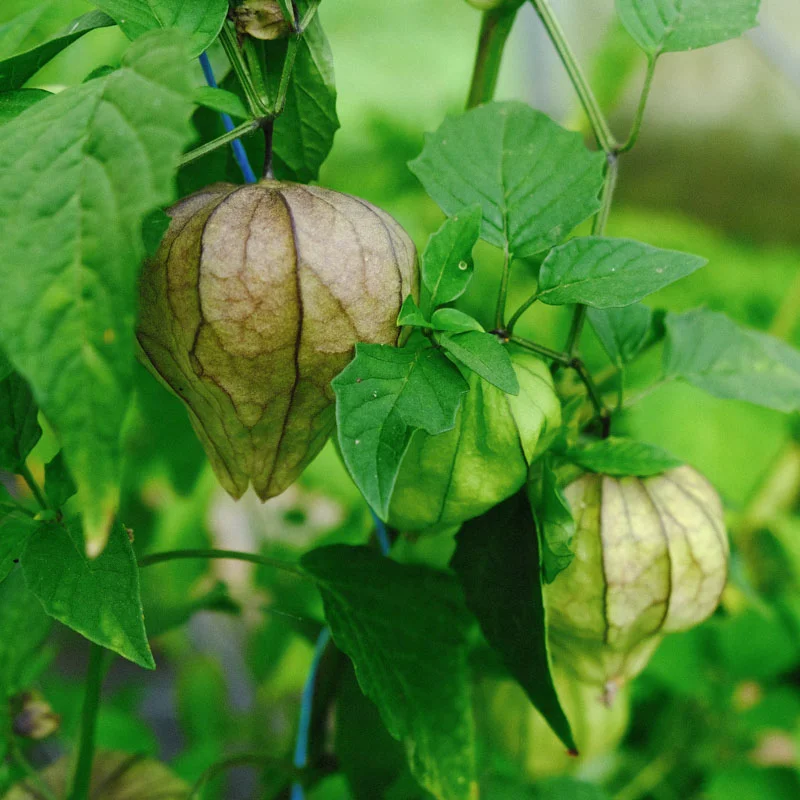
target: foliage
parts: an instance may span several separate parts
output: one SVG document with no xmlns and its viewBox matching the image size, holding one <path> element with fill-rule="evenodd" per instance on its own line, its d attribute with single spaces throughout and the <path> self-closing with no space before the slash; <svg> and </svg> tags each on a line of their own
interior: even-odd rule
<svg viewBox="0 0 800 800">
<path fill-rule="evenodd" d="M 522 24 L 520 0 L 337 5 L 308 0 L 107 0 L 11 1 L 0 12 L 0 778 L 4 797 L 288 797 L 414 800 L 794 797 L 798 795 L 800 576 L 800 367 L 796 244 L 744 243 L 667 212 L 614 205 L 616 185 L 641 181 L 651 154 L 639 139 L 661 57 L 734 39 L 755 26 L 759 0 L 622 0 L 586 74 L 548 0 L 530 0 L 575 90 L 579 107 L 566 125 L 518 100 L 493 99 L 508 34 Z M 263 507 L 244 494 L 251 479 L 259 488 L 269 436 L 291 476 Z M 626 95 L 640 55 L 647 63 L 641 98 L 620 141 L 605 112 Z M 467 110 L 457 111 L 468 82 L 462 40 L 481 24 Z M 280 282 L 261 268 L 277 236 L 290 269 Z M 240 189 L 242 160 L 263 171 L 266 187 Z M 30 714 L 46 714 L 53 745 L 34 742 Z M 261 14 L 280 23 L 263 39 L 240 20 Z M 709 474 L 724 499 L 732 543 L 730 559 L 718 495 L 695 467 Z M 531 94 L 506 71 L 500 95 Z M 692 181 L 690 170 L 675 162 L 675 180 Z"/>
</svg>

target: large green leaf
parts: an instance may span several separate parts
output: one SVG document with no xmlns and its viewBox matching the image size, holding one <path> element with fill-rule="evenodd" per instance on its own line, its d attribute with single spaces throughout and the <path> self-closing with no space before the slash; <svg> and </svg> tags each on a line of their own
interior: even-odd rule
<svg viewBox="0 0 800 800">
<path fill-rule="evenodd" d="M 518 379 L 507 350 L 494 334 L 471 330 L 461 333 L 444 333 L 436 338 L 441 346 L 459 361 L 488 382 L 510 395 L 518 395 L 520 389 Z"/>
<path fill-rule="evenodd" d="M 685 51 L 704 47 L 735 38 L 756 25 L 756 19 L 761 0 L 616 0 L 617 13 L 631 36 L 644 51 L 651 55 L 667 52 Z"/>
<path fill-rule="evenodd" d="M 605 163 L 604 154 L 587 150 L 580 134 L 567 131 L 545 115 L 519 102 L 487 104 L 446 120 L 435 133 L 426 135 L 423 153 L 409 165 L 432 197 L 448 215 L 454 215 L 478 202 L 483 210 L 482 237 L 500 248 L 508 244 L 511 253 L 516 257 L 530 256 L 562 241 L 571 230 L 598 210 Z"/>
<path fill-rule="evenodd" d="M 48 10 L 46 2 L 23 12 L 0 26 L 0 60 L 4 60 L 18 52 L 25 39 L 30 35 L 43 15 Z"/>
<path fill-rule="evenodd" d="M 28 541 L 21 560 L 27 584 L 50 615 L 92 641 L 117 653 L 144 668 L 155 669 L 144 626 L 138 567 L 127 530 L 119 522 L 112 528 L 106 549 L 95 559 L 88 559 L 83 551 L 79 520 L 73 520 L 68 523 L 54 523 L 41 526 Z"/>
<path fill-rule="evenodd" d="M 766 334 L 739 326 L 724 314 L 701 308 L 680 314 L 670 313 L 666 316 L 667 337 L 664 353 L 664 370 L 667 377 L 678 377 L 718 397 L 741 400 L 786 412 L 800 409 L 800 352 L 789 345 Z"/>
<path fill-rule="evenodd" d="M 482 516 L 465 522 L 456 538 L 457 548 L 450 564 L 458 575 L 465 592 L 468 607 L 475 615 L 488 642 L 500 655 L 507 668 L 520 684 L 532 702 L 566 746 L 574 750 L 575 745 L 568 721 L 561 707 L 551 674 L 546 638 L 545 612 L 541 584 L 541 561 L 536 529 L 530 506 L 524 492 L 519 492 Z"/>
<path fill-rule="evenodd" d="M 400 565 L 365 547 L 332 546 L 314 550 L 304 556 L 300 564 L 316 580 L 323 598 L 326 617 L 337 646 L 352 659 L 362 691 L 376 704 L 389 733 L 404 743 L 412 772 L 421 785 L 443 800 L 470 800 L 477 792 L 474 773 L 474 734 L 470 696 L 470 679 L 467 661 L 469 619 L 457 583 L 448 575 L 418 566 Z"/>
<path fill-rule="evenodd" d="M 480 235 L 482 213 L 480 205 L 476 204 L 465 209 L 460 213 L 445 221 L 438 231 L 430 237 L 422 257 L 422 280 L 429 293 L 429 302 L 432 309 L 456 299 L 465 291 L 474 271 L 472 251 Z"/>
<path fill-rule="evenodd" d="M 21 89 L 12 91 L 6 92 L 0 94 L 0 126 L 9 122 L 31 106 L 44 99 L 50 96 L 51 93 L 43 90 L 35 89 Z"/>
<path fill-rule="evenodd" d="M 95 5 L 102 9 L 115 20 L 128 38 L 133 40 L 150 31 L 168 28 L 178 28 L 191 36 L 190 55 L 195 56 L 203 52 L 217 37 L 226 17 L 228 10 L 227 0 L 130 0 L 91 0 Z"/>
<path fill-rule="evenodd" d="M 15 569 L 7 578 L 0 583 L 0 642 L 0 703 L 26 686 L 29 668 L 51 627 L 52 622 L 36 598 L 28 589 L 20 569 Z"/>
<path fill-rule="evenodd" d="M 682 465 L 682 461 L 663 449 L 640 441 L 618 437 L 610 437 L 603 440 L 598 440 L 568 449 L 565 454 L 568 459 L 589 471 L 621 477 L 630 476 L 646 477 L 659 474 Z"/>
<path fill-rule="evenodd" d="M 695 271 L 706 264 L 706 260 L 698 256 L 670 250 L 664 250 L 633 240 L 591 236 L 576 238 L 552 250 L 541 265 L 537 298 L 546 304 L 557 305 L 581 303 L 598 308 L 616 307 L 629 305 Z"/>
<path fill-rule="evenodd" d="M 587 309 L 587 317 L 598 338 L 613 364 L 621 368 L 635 358 L 650 339 L 653 323 L 653 312 L 649 307 L 636 303 L 626 307 L 603 309 L 591 308 Z"/>
<path fill-rule="evenodd" d="M 439 351 L 427 345 L 423 340 L 398 348 L 385 345 L 357 344 L 355 358 L 332 383 L 337 399 L 336 408 L 339 442 L 345 463 L 368 502 L 381 518 L 385 518 L 401 461 L 414 429 L 423 429 L 433 435 L 453 429 L 461 397 L 469 388 L 458 369 Z"/>
<path fill-rule="evenodd" d="M 120 429 L 129 401 L 134 359 L 133 338 L 137 271 L 143 255 L 142 222 L 150 210 L 174 199 L 174 169 L 179 156 L 190 137 L 192 84 L 182 35 L 174 32 L 155 32 L 131 45 L 120 70 L 44 100 L 3 127 L 3 147 L 0 151 L 0 240 L 4 243 L 0 266 L 0 340 L 12 362 L 28 380 L 43 411 L 59 435 L 85 511 L 85 530 L 90 548 L 100 550 L 118 502 Z"/>
<path fill-rule="evenodd" d="M 334 135 L 339 126 L 336 108 L 336 93 L 331 50 L 317 15 L 308 27 L 299 42 L 293 71 L 288 86 L 284 111 L 274 124 L 273 167 L 278 179 L 294 180 L 306 183 L 317 178 L 322 164 L 332 148 Z M 282 65 L 286 47 L 285 40 L 264 43 L 269 64 Z M 276 94 L 278 74 L 272 74 L 272 93 Z"/>
<path fill-rule="evenodd" d="M 0 382 L 0 469 L 13 473 L 19 472 L 31 451 L 38 441 L 42 432 L 37 419 L 38 410 L 29 387 L 25 380 L 13 372 Z"/>
<path fill-rule="evenodd" d="M 49 40 L 27 51 L 11 56 L 0 62 L 0 92 L 5 92 L 20 88 L 41 68 L 65 48 L 90 31 L 113 25 L 115 21 L 101 11 L 90 11 L 72 22 L 66 28 Z"/>
</svg>

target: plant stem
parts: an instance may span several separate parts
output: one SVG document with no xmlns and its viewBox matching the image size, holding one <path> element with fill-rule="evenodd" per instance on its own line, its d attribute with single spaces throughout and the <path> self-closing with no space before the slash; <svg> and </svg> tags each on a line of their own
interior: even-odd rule
<svg viewBox="0 0 800 800">
<path fill-rule="evenodd" d="M 259 129 L 260 123 L 256 120 L 251 120 L 236 127 L 217 138 L 204 144 L 199 147 L 184 154 L 179 163 L 181 167 L 202 157 L 208 153 L 226 145 L 238 138 L 249 134 Z"/>
<path fill-rule="evenodd" d="M 282 70 L 280 82 L 272 116 L 277 117 L 283 112 L 285 104 L 289 81 L 293 71 L 296 57 L 300 34 L 290 37 L 287 46 L 287 50 Z"/>
<path fill-rule="evenodd" d="M 225 51 L 232 68 L 243 89 L 252 116 L 257 119 L 270 115 L 270 111 L 253 83 L 249 68 L 238 44 L 232 28 L 225 22 L 220 32 L 219 39 Z"/>
<path fill-rule="evenodd" d="M 495 329 L 500 330 L 505 329 L 504 321 L 510 272 L 510 266 L 511 258 L 508 245 L 508 240 L 506 239 L 504 247 L 504 260 L 495 314 Z"/>
<path fill-rule="evenodd" d="M 657 55 L 648 56 L 648 64 L 641 95 L 630 133 L 628 138 L 624 144 L 618 148 L 617 152 L 620 154 L 630 151 L 636 143 L 640 132 L 644 116 L 646 106 L 652 85 L 657 61 Z"/>
<path fill-rule="evenodd" d="M 37 502 L 43 510 L 48 510 L 50 507 L 45 495 L 32 474 L 26 463 L 23 462 L 20 467 L 20 474 L 28 486 Z"/>
<path fill-rule="evenodd" d="M 100 705 L 102 684 L 108 664 L 104 648 L 93 643 L 90 650 L 90 655 L 85 685 L 84 701 L 81 718 L 80 735 L 76 762 L 72 780 L 72 786 L 67 800 L 88 800 L 94 759 L 97 715 Z"/>
<path fill-rule="evenodd" d="M 239 560 L 279 569 L 303 577 L 308 577 L 299 566 L 286 561 L 256 554 L 237 551 L 213 549 L 187 549 L 181 550 L 167 551 L 145 555 L 138 560 L 138 567 L 143 568 L 172 560 L 189 559 L 222 559 Z"/>
<path fill-rule="evenodd" d="M 191 789 L 187 800 L 199 800 L 202 796 L 203 791 L 207 784 L 222 773 L 234 767 L 250 765 L 261 766 L 270 761 L 268 757 L 263 754 L 253 753 L 241 753 L 224 759 L 208 767 L 197 780 Z M 287 768 L 287 774 L 290 774 Z"/>
<path fill-rule="evenodd" d="M 522 315 L 535 303 L 538 298 L 538 293 L 533 293 L 514 313 L 506 326 L 506 330 L 509 334 L 513 332 L 514 327 Z"/>
<path fill-rule="evenodd" d="M 17 765 L 26 775 L 26 790 L 31 793 L 34 797 L 44 800 L 58 800 L 57 796 L 45 782 L 41 775 L 30 763 L 22 752 L 18 744 L 12 737 L 9 748 L 9 753 L 12 759 Z"/>
<path fill-rule="evenodd" d="M 586 113 L 599 147 L 608 154 L 614 153 L 617 147 L 615 140 L 597 100 L 572 49 L 567 41 L 563 30 L 550 5 L 549 0 L 530 0 L 543 23 Z"/>
<path fill-rule="evenodd" d="M 487 11 L 483 14 L 471 84 L 466 105 L 467 109 L 473 108 L 492 99 L 495 91 L 504 49 L 519 7 L 511 8 L 506 7 Z"/>
<path fill-rule="evenodd" d="M 525 349 L 543 356 L 563 366 L 570 366 L 570 359 L 568 355 L 531 341 L 517 336 L 510 336 L 508 340 Z"/>
<path fill-rule="evenodd" d="M 297 31 L 299 34 L 303 34 L 315 16 L 319 8 L 320 0 L 314 0 L 309 6 L 297 27 Z"/>
<path fill-rule="evenodd" d="M 263 179 L 274 179 L 273 164 L 273 148 L 274 126 L 274 119 L 267 119 L 262 122 L 261 127 L 263 132 L 265 145 L 262 175 Z"/>
</svg>

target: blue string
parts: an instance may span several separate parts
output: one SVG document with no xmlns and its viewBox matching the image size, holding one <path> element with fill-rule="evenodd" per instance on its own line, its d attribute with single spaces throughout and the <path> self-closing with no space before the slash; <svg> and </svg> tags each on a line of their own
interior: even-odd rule
<svg viewBox="0 0 800 800">
<path fill-rule="evenodd" d="M 376 530 L 376 535 L 381 551 L 384 556 L 388 556 L 391 549 L 391 541 L 384 523 L 375 513 L 371 507 L 369 508 Z"/>
<path fill-rule="evenodd" d="M 257 183 L 257 178 L 250 165 L 247 154 L 243 145 L 239 139 L 235 139 L 231 144 L 235 159 L 242 173 L 245 182 L 250 183 Z M 210 87 L 214 88 L 218 88 L 207 53 L 203 52 L 199 58 L 205 79 Z M 220 114 L 224 126 L 227 132 L 232 131 L 235 126 L 230 116 L 224 112 Z"/>
</svg>

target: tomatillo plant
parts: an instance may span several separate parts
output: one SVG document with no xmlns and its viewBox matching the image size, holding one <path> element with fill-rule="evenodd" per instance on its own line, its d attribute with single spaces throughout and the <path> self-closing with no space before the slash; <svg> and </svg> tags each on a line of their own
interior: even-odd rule
<svg viewBox="0 0 800 800">
<path fill-rule="evenodd" d="M 469 0 L 482 20 L 465 112 L 445 117 L 407 166 L 445 217 L 418 250 L 398 220 L 371 202 L 317 182 L 339 126 L 331 51 L 315 0 L 97 0 L 93 9 L 51 37 L 19 50 L 47 3 L 0 28 L 0 467 L 6 477 L 0 500 L 0 781 L 9 798 L 213 798 L 228 770 L 245 764 L 259 769 L 258 797 L 432 798 L 458 800 L 500 796 L 477 743 L 493 736 L 524 762 L 514 786 L 544 791 L 551 760 L 532 758 L 503 724 L 510 697 L 523 726 L 557 749 L 552 763 L 607 754 L 624 736 L 630 685 L 664 639 L 712 616 L 727 584 L 730 551 L 722 502 L 707 478 L 665 450 L 626 435 L 627 377 L 662 352 L 662 375 L 638 382 L 639 393 L 672 380 L 686 382 L 713 395 L 790 413 L 800 410 L 800 352 L 705 307 L 674 314 L 641 302 L 705 266 L 705 257 L 606 234 L 621 161 L 640 136 L 655 72 L 663 56 L 736 38 L 755 25 L 759 0 L 616 0 L 617 19 L 646 57 L 643 87 L 630 132 L 618 139 L 548 0 L 531 2 L 568 76 L 588 127 L 576 132 L 520 101 L 493 101 L 506 43 L 525 4 L 520 0 Z M 183 717 L 191 722 L 227 704 L 219 682 L 185 658 L 196 611 L 236 613 L 247 630 L 267 602 L 283 624 L 247 645 L 260 679 L 281 664 L 295 700 L 310 660 L 297 744 L 254 736 L 214 721 L 169 768 L 104 717 L 104 683 L 119 657 L 150 671 L 175 659 Z M 45 766 L 30 743 L 56 734 L 61 719 L 47 701 L 48 638 L 54 620 L 89 641 L 80 713 L 65 728 L 58 759 Z M 216 481 L 237 501 L 253 486 L 266 519 L 296 526 L 280 547 L 233 549 L 204 535 L 205 520 L 220 516 Z M 45 64 L 89 32 L 116 26 L 130 42 L 118 65 L 94 64 L 83 82 L 56 92 L 27 86 Z M 568 317 L 562 342 L 526 334 L 529 313 L 546 305 Z M 585 359 L 583 346 L 590 328 L 611 363 L 600 373 Z M 262 588 L 242 592 L 241 571 L 212 572 L 223 560 L 253 571 Z M 261 179 L 243 186 L 227 148 L 234 141 L 245 173 L 256 163 Z M 486 288 L 477 316 L 465 311 L 476 273 Z M 516 279 L 535 289 L 514 309 L 509 288 Z M 279 699 L 265 690 L 257 697 L 267 715 Z M 348 511 L 319 498 L 347 496 Z M 199 86 L 200 55 L 210 86 Z M 237 119 L 221 131 L 219 113 Z"/>
</svg>

